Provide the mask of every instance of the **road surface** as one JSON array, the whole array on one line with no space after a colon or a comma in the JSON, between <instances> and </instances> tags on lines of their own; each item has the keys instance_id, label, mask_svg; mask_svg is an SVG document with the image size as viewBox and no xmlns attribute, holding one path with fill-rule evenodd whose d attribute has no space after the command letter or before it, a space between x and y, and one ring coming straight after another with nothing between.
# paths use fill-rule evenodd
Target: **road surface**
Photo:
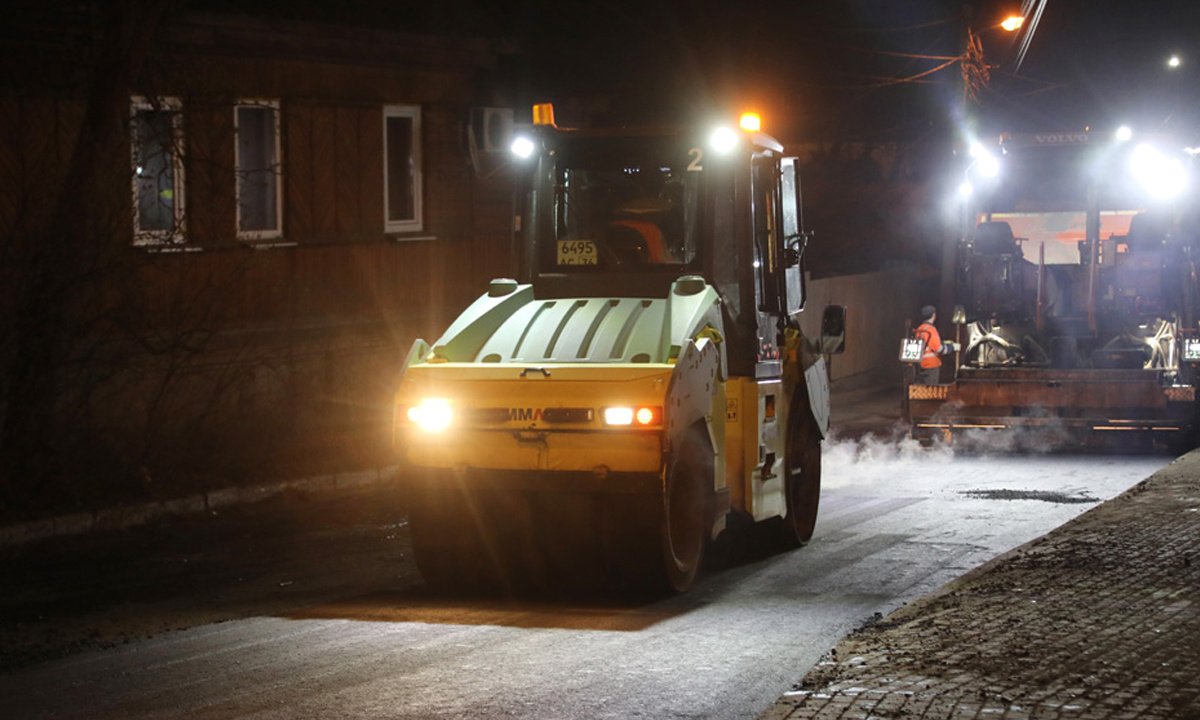
<instances>
[{"instance_id":1,"label":"road surface","mask_svg":"<svg viewBox=\"0 0 1200 720\"><path fill-rule=\"evenodd\" d=\"M1168 457L1075 456L962 456L890 442L847 441L826 446L824 493L816 537L808 546L792 553L762 556L743 543L717 560L690 594L648 604L572 601L527 602L439 597L429 593L413 570L405 527L377 497L340 501L364 507L329 511L321 498L292 498L242 515L147 529L133 542L119 537L90 550L60 546L7 559L20 586L4 591L2 635L6 658L0 686L7 718L562 718L752 718L767 708L845 634L1123 491L1170 461ZM73 604L62 589L91 599Z\"/></svg>"}]
</instances>

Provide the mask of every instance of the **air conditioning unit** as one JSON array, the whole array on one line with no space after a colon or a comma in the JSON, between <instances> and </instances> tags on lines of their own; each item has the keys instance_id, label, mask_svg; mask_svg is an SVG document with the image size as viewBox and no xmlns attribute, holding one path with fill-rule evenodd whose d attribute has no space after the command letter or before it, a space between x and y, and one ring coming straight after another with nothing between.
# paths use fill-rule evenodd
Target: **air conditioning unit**
<instances>
[{"instance_id":1,"label":"air conditioning unit","mask_svg":"<svg viewBox=\"0 0 1200 720\"><path fill-rule=\"evenodd\" d=\"M471 129L474 147L479 151L485 153L498 153L507 152L512 139L513 113L512 108L488 107L472 108Z\"/></svg>"}]
</instances>

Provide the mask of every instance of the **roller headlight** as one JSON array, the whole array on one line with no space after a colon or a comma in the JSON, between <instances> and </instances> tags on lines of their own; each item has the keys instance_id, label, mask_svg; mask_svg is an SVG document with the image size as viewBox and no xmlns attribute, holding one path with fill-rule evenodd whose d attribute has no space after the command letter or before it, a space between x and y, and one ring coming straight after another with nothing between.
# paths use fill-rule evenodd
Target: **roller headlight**
<instances>
[{"instance_id":1,"label":"roller headlight","mask_svg":"<svg viewBox=\"0 0 1200 720\"><path fill-rule=\"evenodd\" d=\"M536 148L533 141L528 136L518 136L512 142L510 148L511 152L519 158L526 159L532 156Z\"/></svg>"},{"instance_id":2,"label":"roller headlight","mask_svg":"<svg viewBox=\"0 0 1200 720\"><path fill-rule=\"evenodd\" d=\"M605 424L610 426L649 427L655 427L662 424L662 408L654 406L642 406L638 407L626 406L604 407L603 414Z\"/></svg>"},{"instance_id":3,"label":"roller headlight","mask_svg":"<svg viewBox=\"0 0 1200 720\"><path fill-rule=\"evenodd\" d=\"M739 143L739 134L731 128L723 127L714 131L710 138L710 146L717 154L727 154L736 148Z\"/></svg>"},{"instance_id":4,"label":"roller headlight","mask_svg":"<svg viewBox=\"0 0 1200 720\"><path fill-rule=\"evenodd\" d=\"M453 422L454 414L449 400L441 399L425 399L416 405L409 407L406 413L408 420L422 430L428 432L439 432L446 429Z\"/></svg>"}]
</instances>

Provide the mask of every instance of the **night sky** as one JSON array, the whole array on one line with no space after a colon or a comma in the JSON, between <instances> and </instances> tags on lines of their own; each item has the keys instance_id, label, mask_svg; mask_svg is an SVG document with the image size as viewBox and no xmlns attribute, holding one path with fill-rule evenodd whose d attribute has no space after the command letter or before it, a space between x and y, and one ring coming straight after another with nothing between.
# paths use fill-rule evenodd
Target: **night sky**
<instances>
[{"instance_id":1,"label":"night sky","mask_svg":"<svg viewBox=\"0 0 1200 720\"><path fill-rule=\"evenodd\" d=\"M539 0L462 0L434 3L399 0L344 0L335 4L316 0L193 0L190 7L394 29L510 38L519 41L524 51L506 58L497 77L518 107L536 100L552 100L576 122L688 121L754 107L780 135L793 138L918 138L962 125L963 107L960 64L923 74L959 55L968 25L979 37L991 78L967 108L972 124L986 131L1103 128L1125 124L1195 136L1200 58L1200 3L1195 0L1027 0L1026 4L1044 11L1033 32L1007 33L995 27L1007 15L1021 10L1022 0L981 0L968 4L938 0L608 0L592 3ZM1169 72L1165 60L1175 52L1184 65ZM1026 40L1028 45L1018 70L1019 49Z\"/></svg>"},{"instance_id":2,"label":"night sky","mask_svg":"<svg viewBox=\"0 0 1200 720\"><path fill-rule=\"evenodd\" d=\"M533 13L529 63L549 95L587 92L589 88L607 88L621 110L696 111L706 107L756 107L800 135L912 136L944 125L962 113L961 74L957 63L923 77L915 77L958 55L968 23L981 41L992 79L969 108L982 125L1067 129L1085 125L1112 126L1126 122L1181 128L1181 108L1194 126L1200 18L1200 2L1114 2L1110 0L1047 0L1019 70L1014 66L1024 34L1011 35L995 27L1007 14L1020 8L1019 2L976 2L971 5L933 0L849 0L841 2L625 2L607 3L605 12L576 11L580 18ZM1169 73L1164 62L1171 53L1179 53L1185 65Z\"/></svg>"}]
</instances>

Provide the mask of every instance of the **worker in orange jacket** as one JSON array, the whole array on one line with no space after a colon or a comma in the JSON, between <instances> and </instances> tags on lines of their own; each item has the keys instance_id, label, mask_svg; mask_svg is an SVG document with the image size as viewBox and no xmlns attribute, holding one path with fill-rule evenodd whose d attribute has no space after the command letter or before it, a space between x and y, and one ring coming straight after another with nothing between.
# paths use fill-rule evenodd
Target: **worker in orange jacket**
<instances>
[{"instance_id":1,"label":"worker in orange jacket","mask_svg":"<svg viewBox=\"0 0 1200 720\"><path fill-rule=\"evenodd\" d=\"M957 348L953 342L942 342L934 323L936 319L936 307L928 305L921 309L922 322L914 332L916 337L923 340L925 344L924 354L916 371L916 384L931 385L938 384L942 362L939 356L954 352Z\"/></svg>"}]
</instances>

